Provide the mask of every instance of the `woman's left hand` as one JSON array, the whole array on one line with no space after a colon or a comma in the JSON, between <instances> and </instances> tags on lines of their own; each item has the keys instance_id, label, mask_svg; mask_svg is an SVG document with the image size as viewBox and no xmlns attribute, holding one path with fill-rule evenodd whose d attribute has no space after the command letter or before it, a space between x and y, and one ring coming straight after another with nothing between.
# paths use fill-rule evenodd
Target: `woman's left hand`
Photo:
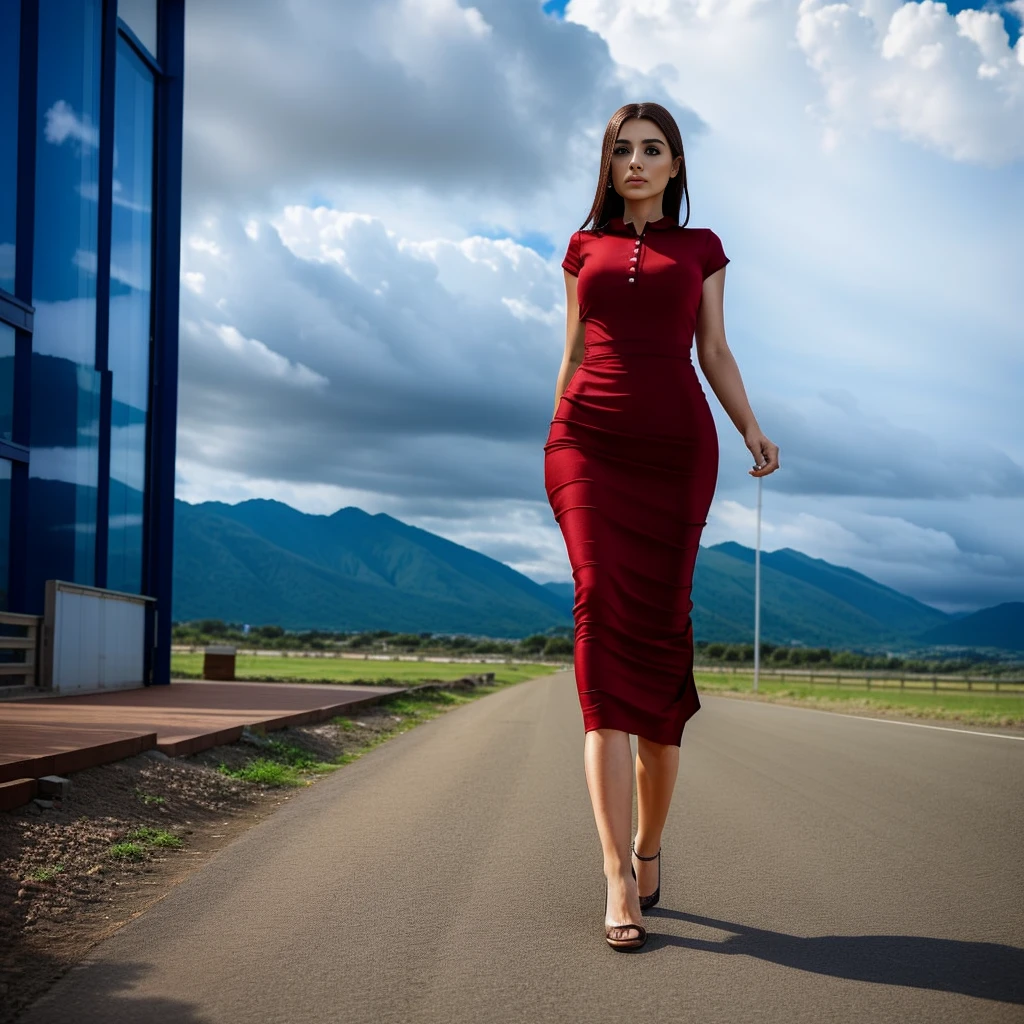
<instances>
[{"instance_id":1,"label":"woman's left hand","mask_svg":"<svg viewBox=\"0 0 1024 1024\"><path fill-rule=\"evenodd\" d=\"M748 471L749 475L760 477L766 476L779 468L779 447L772 442L759 429L748 432L744 437L744 441L754 458L755 467Z\"/></svg>"}]
</instances>

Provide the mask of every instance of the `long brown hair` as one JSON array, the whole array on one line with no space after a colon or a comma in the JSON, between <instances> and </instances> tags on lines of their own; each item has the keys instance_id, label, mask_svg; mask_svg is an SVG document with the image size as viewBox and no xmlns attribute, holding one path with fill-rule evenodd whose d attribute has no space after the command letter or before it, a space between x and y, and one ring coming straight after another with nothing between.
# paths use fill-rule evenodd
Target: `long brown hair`
<instances>
[{"instance_id":1,"label":"long brown hair","mask_svg":"<svg viewBox=\"0 0 1024 1024\"><path fill-rule=\"evenodd\" d=\"M594 231L604 227L611 218L624 216L624 198L613 188L609 188L612 154L623 122L630 118L646 118L656 123L663 132L674 159L678 156L683 158L679 172L669 180L663 195L663 213L678 221L682 198L685 193L687 201L686 220L679 226L685 226L689 219L690 205L687 184L685 157L680 131L672 114L663 106L654 102L628 103L619 108L609 120L604 135L598 184L593 204L587 218L580 230L592 223Z\"/></svg>"}]
</instances>

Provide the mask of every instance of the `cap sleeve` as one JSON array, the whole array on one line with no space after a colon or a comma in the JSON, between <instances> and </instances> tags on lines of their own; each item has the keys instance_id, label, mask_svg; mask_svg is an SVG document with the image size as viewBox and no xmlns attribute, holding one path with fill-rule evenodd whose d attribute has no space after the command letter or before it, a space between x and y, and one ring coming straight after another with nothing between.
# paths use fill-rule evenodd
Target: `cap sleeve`
<instances>
[{"instance_id":1,"label":"cap sleeve","mask_svg":"<svg viewBox=\"0 0 1024 1024\"><path fill-rule=\"evenodd\" d=\"M568 245L567 251L561 265L566 270L574 276L578 276L579 271L582 264L581 255L580 232L576 230L570 238Z\"/></svg>"},{"instance_id":2,"label":"cap sleeve","mask_svg":"<svg viewBox=\"0 0 1024 1024\"><path fill-rule=\"evenodd\" d=\"M708 228L703 263L703 275L705 279L712 274L721 269L730 262L729 258L725 255L722 243L718 235L712 230Z\"/></svg>"}]
</instances>

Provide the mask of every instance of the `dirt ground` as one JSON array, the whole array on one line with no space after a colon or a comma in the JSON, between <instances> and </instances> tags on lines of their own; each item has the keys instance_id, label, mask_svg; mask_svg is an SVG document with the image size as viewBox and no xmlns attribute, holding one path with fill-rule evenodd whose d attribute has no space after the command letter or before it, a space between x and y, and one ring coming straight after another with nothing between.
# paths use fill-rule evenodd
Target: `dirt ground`
<instances>
[{"instance_id":1,"label":"dirt ground","mask_svg":"<svg viewBox=\"0 0 1024 1024\"><path fill-rule=\"evenodd\" d=\"M47 809L35 802L0 814L0 1024L12 1024L20 1013L95 945L156 902L217 851L272 812L296 789L232 778L217 767L242 768L267 754L259 737L175 759L154 751L71 774L68 795ZM268 732L266 739L292 745L327 763L362 749L402 727L403 718L381 704L352 712L346 726L326 722ZM119 859L110 849L143 825L181 839L179 848L140 841L141 860ZM304 785L324 776L325 771L300 770Z\"/></svg>"}]
</instances>

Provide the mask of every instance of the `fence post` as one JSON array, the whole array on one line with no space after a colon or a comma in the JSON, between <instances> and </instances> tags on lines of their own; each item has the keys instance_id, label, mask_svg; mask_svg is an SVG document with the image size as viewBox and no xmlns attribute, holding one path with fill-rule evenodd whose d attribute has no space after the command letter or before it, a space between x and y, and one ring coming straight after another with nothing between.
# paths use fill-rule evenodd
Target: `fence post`
<instances>
[{"instance_id":1,"label":"fence post","mask_svg":"<svg viewBox=\"0 0 1024 1024\"><path fill-rule=\"evenodd\" d=\"M933 692L937 692L937 675L933 675L933 680L932 678L933 686Z\"/></svg>"}]
</instances>

